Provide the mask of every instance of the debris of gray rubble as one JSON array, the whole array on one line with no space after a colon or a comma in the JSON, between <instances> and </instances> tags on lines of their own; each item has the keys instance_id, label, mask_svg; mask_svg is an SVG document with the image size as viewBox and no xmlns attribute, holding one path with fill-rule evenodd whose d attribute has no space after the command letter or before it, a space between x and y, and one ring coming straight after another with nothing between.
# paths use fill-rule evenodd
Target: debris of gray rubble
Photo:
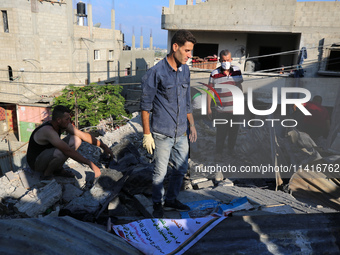
<instances>
[{"instance_id":1,"label":"debris of gray rubble","mask_svg":"<svg viewBox=\"0 0 340 255\"><path fill-rule=\"evenodd\" d=\"M101 168L102 174L98 179L94 179L94 174L90 168L71 159L67 160L65 167L76 175L76 178L68 178L56 177L51 181L45 182L39 181L39 175L27 169L23 169L16 172L9 172L0 178L0 218L39 217L47 215L69 215L85 221L93 221L96 215L111 195L116 184L126 172L131 172L118 195L109 203L104 215L124 218L139 219L144 216L135 205L135 195L142 195L151 200L152 175L153 167L152 157L142 148L142 128L140 115L134 114L132 119L124 126L111 132L100 132L104 135L98 137L111 148L114 154L114 158L110 163L103 155L103 151L99 148L83 142L78 151ZM208 151L204 155L193 152L189 164L190 170L184 181L183 189L199 189L191 192L185 191L189 194L198 194L198 198L202 198L200 191L213 194L214 190L219 189L218 194L223 190L227 191L240 192L241 187L232 188L237 181L223 177L216 180L214 175L195 172L196 166L202 166L202 162L213 162L211 153L214 149L214 144L210 142L209 132L198 122L197 126L198 136L201 137L197 143L198 151ZM228 158L234 165L244 163L242 157ZM243 145L238 147L239 151L248 152L254 148ZM244 142L246 135L242 135L239 141ZM168 166L168 174L172 171L171 165ZM257 180L262 181L260 186L265 186L264 180ZM164 183L167 185L168 175Z\"/></svg>"},{"instance_id":2,"label":"debris of gray rubble","mask_svg":"<svg viewBox=\"0 0 340 255\"><path fill-rule=\"evenodd\" d=\"M53 180L48 184L40 189L33 189L28 192L22 197L20 199L14 206L17 212L26 216L31 217L36 217L40 214L43 213L50 207L60 200L62 193L62 186Z\"/></svg>"}]
</instances>

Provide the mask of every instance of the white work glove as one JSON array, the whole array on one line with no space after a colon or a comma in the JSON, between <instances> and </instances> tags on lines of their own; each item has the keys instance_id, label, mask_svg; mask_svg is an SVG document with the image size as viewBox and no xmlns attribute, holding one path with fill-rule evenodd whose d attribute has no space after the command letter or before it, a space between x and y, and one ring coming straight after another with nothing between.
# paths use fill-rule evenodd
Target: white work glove
<instances>
[{"instance_id":1,"label":"white work glove","mask_svg":"<svg viewBox=\"0 0 340 255\"><path fill-rule=\"evenodd\" d=\"M155 145L154 140L151 134L151 133L149 134L144 134L143 139L143 147L149 152L147 153L153 154L153 150L155 149Z\"/></svg>"}]
</instances>

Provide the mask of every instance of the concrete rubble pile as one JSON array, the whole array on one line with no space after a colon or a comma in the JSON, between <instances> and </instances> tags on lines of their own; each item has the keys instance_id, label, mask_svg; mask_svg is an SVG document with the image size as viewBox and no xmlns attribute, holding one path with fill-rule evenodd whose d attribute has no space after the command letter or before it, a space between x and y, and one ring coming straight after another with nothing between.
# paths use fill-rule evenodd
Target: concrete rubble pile
<instances>
[{"instance_id":1,"label":"concrete rubble pile","mask_svg":"<svg viewBox=\"0 0 340 255\"><path fill-rule=\"evenodd\" d=\"M80 153L100 167L103 174L95 180L94 174L89 168L71 159L66 162L65 167L75 174L76 178L55 177L52 181L41 181L38 174L30 171L30 169L23 169L16 172L8 172L0 178L0 217L4 219L9 218L59 216L69 215L80 220L93 222L101 218L114 217L121 219L134 220L151 216L152 210L151 195L153 162L152 155L147 154L142 147L142 134L141 117L136 112L130 121L125 125L111 132L106 132L104 124L99 131L104 135L98 137L111 148L114 154L114 158L111 162L104 157L100 148L83 143L79 149ZM214 130L201 120L197 120L196 124L199 138L196 145L191 151L191 157L189 161L189 170L183 184L183 189L198 190L212 190L219 186L221 190L235 185L252 187L259 186L266 187L270 186L267 180L260 179L248 180L237 179L225 174L217 178L214 173L197 172L197 168L205 164L212 164L214 147ZM267 132L254 134L257 130L252 131L241 129L236 148L238 156L234 157L226 156L226 160L232 164L238 166L245 164L256 164L259 157L253 149L254 140L265 139ZM320 155L316 152L309 150L308 157L298 157L309 161L311 156L316 160ZM298 145L299 137L293 132L290 139ZM261 154L266 150L270 152L270 147L263 147ZM169 164L168 174L172 171L171 164ZM280 141L283 149L285 145L284 140ZM290 143L290 150L295 143ZM261 158L265 163L268 158ZM246 143L246 139L253 142ZM167 185L167 177L164 184Z\"/></svg>"},{"instance_id":2,"label":"concrete rubble pile","mask_svg":"<svg viewBox=\"0 0 340 255\"><path fill-rule=\"evenodd\" d=\"M110 162L98 147L92 146L83 142L78 151L101 168L102 175L98 179L94 179L94 174L91 169L71 159L67 161L64 167L75 174L76 178L55 177L52 181L41 181L38 173L33 172L29 169L22 169L16 172L8 172L0 178L0 212L1 218L9 218L55 216L70 215L82 220L93 221L110 197L116 192L116 196L106 206L109 210L109 215L118 215L136 217L141 216L134 206L136 199L134 195L141 194L151 196L152 173L153 167L152 156L147 154L142 147L142 133L141 120L139 114L134 114L132 120L125 125L110 132L106 132L105 125L101 123L98 127L98 131L105 135L97 137L110 147L114 154L114 159ZM118 183L126 173L129 173L124 184L118 192L114 190ZM169 166L169 174L172 167Z\"/></svg>"}]
</instances>

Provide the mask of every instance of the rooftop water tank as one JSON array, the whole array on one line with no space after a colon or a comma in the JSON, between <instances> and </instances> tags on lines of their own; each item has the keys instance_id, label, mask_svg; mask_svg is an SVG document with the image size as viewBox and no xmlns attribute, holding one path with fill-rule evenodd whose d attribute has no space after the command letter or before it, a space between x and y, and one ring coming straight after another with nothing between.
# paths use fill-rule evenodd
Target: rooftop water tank
<instances>
[{"instance_id":1,"label":"rooftop water tank","mask_svg":"<svg viewBox=\"0 0 340 255\"><path fill-rule=\"evenodd\" d=\"M77 3L77 16L84 17L88 16L86 14L86 8L85 3L84 3L80 1L80 2Z\"/></svg>"}]
</instances>

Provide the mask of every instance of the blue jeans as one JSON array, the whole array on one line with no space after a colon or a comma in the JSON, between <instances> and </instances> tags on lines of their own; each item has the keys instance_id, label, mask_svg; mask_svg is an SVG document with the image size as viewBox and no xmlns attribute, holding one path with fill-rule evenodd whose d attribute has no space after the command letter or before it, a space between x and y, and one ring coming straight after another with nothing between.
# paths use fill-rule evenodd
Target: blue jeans
<instances>
[{"instance_id":1,"label":"blue jeans","mask_svg":"<svg viewBox=\"0 0 340 255\"><path fill-rule=\"evenodd\" d=\"M172 200L176 199L181 187L184 175L186 174L188 167L188 142L186 134L176 138L172 138L158 133L153 133L155 144L154 156L155 160L155 165L153 173L152 199L154 203L162 202L164 194L164 189L163 182L165 177L167 173L167 168L169 160L174 164L174 168L171 175L166 195L164 200Z\"/></svg>"}]
</instances>

